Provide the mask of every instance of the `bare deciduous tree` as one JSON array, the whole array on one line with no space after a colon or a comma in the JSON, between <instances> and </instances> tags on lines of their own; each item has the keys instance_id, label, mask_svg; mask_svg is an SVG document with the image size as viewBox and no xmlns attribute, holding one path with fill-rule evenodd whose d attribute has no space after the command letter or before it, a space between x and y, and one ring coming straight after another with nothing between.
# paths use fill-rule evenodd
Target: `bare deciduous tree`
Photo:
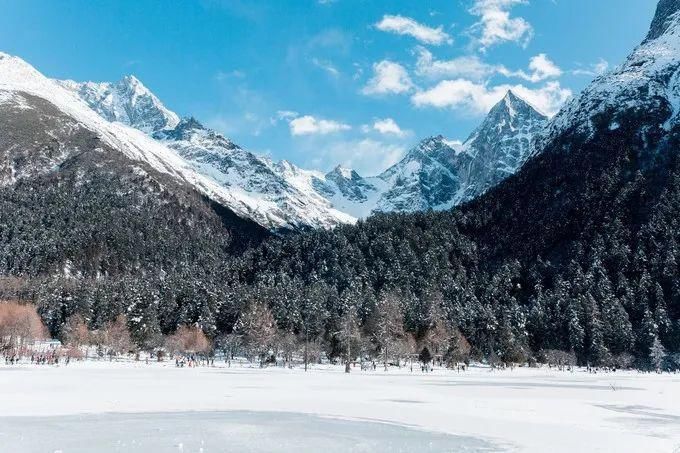
<instances>
[{"instance_id":1,"label":"bare deciduous tree","mask_svg":"<svg viewBox=\"0 0 680 453\"><path fill-rule=\"evenodd\" d=\"M441 360L449 347L452 336L452 332L447 318L442 308L443 300L441 293L436 293L431 300L427 315L428 326L421 339L421 347L426 347L436 359Z\"/></svg>"},{"instance_id":2,"label":"bare deciduous tree","mask_svg":"<svg viewBox=\"0 0 680 453\"><path fill-rule=\"evenodd\" d=\"M279 332L275 340L276 348L279 354L283 357L284 361L284 366L292 366L293 355L300 350L300 345L295 334L288 332Z\"/></svg>"},{"instance_id":3,"label":"bare deciduous tree","mask_svg":"<svg viewBox=\"0 0 680 453\"><path fill-rule=\"evenodd\" d=\"M335 334L344 346L345 352L345 372L349 374L351 370L352 354L352 343L361 337L359 329L359 322L354 307L347 308L341 319L340 326L340 330Z\"/></svg>"},{"instance_id":4,"label":"bare deciduous tree","mask_svg":"<svg viewBox=\"0 0 680 453\"><path fill-rule=\"evenodd\" d=\"M115 355L128 353L133 349L133 345L127 325L127 320L125 316L121 314L114 321L107 324L104 329L96 333L96 335L99 345L104 348L104 352L111 360Z\"/></svg>"},{"instance_id":5,"label":"bare deciduous tree","mask_svg":"<svg viewBox=\"0 0 680 453\"><path fill-rule=\"evenodd\" d=\"M277 326L271 310L263 303L254 301L249 304L239 317L235 324L233 329L235 333L241 337L244 344L259 357L260 362L260 366L263 366L263 360L265 355L272 346L277 332Z\"/></svg>"},{"instance_id":6,"label":"bare deciduous tree","mask_svg":"<svg viewBox=\"0 0 680 453\"><path fill-rule=\"evenodd\" d=\"M180 326L175 333L167 338L165 343L167 348L170 353L207 353L211 348L211 343L203 331L203 330L196 326Z\"/></svg>"},{"instance_id":7,"label":"bare deciduous tree","mask_svg":"<svg viewBox=\"0 0 680 453\"><path fill-rule=\"evenodd\" d=\"M13 353L21 352L26 343L38 339L46 338L46 329L34 306L29 304L22 304L14 302L0 302L0 349L4 350L8 350Z\"/></svg>"},{"instance_id":8,"label":"bare deciduous tree","mask_svg":"<svg viewBox=\"0 0 680 453\"><path fill-rule=\"evenodd\" d=\"M85 319L79 314L75 314L68 318L62 330L62 335L64 340L64 344L70 348L69 354L73 357L82 357L80 349L81 346L90 344L91 339L91 335L87 327Z\"/></svg>"},{"instance_id":9,"label":"bare deciduous tree","mask_svg":"<svg viewBox=\"0 0 680 453\"><path fill-rule=\"evenodd\" d=\"M404 320L401 302L397 294L388 291L381 296L376 305L373 313L369 322L369 327L374 341L382 356L385 371L387 371L390 357L397 351L399 342L403 340L405 336L404 325Z\"/></svg>"},{"instance_id":10,"label":"bare deciduous tree","mask_svg":"<svg viewBox=\"0 0 680 453\"><path fill-rule=\"evenodd\" d=\"M449 346L446 356L447 365L452 366L462 362L468 362L470 358L471 346L468 341L458 328L455 328L450 339Z\"/></svg>"}]
</instances>

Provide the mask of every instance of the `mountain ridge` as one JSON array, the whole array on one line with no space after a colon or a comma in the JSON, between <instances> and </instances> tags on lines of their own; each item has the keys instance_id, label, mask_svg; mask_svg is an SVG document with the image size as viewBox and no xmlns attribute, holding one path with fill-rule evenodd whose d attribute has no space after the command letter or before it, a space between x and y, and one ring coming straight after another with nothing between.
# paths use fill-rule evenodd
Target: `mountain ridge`
<instances>
[{"instance_id":1,"label":"mountain ridge","mask_svg":"<svg viewBox=\"0 0 680 453\"><path fill-rule=\"evenodd\" d=\"M375 176L363 177L351 169L333 170L325 174L300 168L288 162L275 164L243 149L218 132L207 129L194 118L178 120L169 128L169 122L155 121L159 117L168 117L169 110L135 77L135 84L153 106L151 118L138 124L131 120L135 115L119 115L115 108L118 104L133 105L131 100L108 101L106 97L89 95L86 87L99 87L94 91L107 93L120 84L60 82L69 87L92 107L107 118L113 118L140 129L174 150L189 161L194 170L217 178L231 191L241 191L244 200L264 198L264 205L260 209L255 201L246 201L241 212L268 227L303 228L307 226L328 228L345 223L351 223L377 212L411 212L431 209L438 210L449 209L484 192L518 169L527 158L531 137L513 139L513 134L536 134L539 128L533 124L542 115L511 91L490 111L495 120L487 118L460 149L453 149L443 136L426 138L417 145L398 163ZM514 102L522 113L531 110L535 114L521 116L532 124L519 126L511 111ZM427 147L437 147L438 159L431 160L416 157ZM227 153L240 154L240 162L256 169L252 171L234 161L228 163ZM492 133L493 121L517 125ZM473 142L486 124L484 134L494 136L485 143ZM231 180L223 171L239 173L239 180ZM278 221L262 216L262 208L272 213ZM155 122L160 126L149 132L147 125ZM199 129L204 137L193 141ZM130 90L117 89L118 97ZM501 143L505 150L491 149ZM463 157L455 156L468 153Z\"/></svg>"}]
</instances>

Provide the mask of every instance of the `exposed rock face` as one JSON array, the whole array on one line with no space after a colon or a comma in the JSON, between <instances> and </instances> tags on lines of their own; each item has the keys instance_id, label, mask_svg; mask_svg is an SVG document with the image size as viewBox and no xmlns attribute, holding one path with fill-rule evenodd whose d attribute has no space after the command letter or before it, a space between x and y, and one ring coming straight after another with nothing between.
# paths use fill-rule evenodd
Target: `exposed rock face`
<instances>
[{"instance_id":1,"label":"exposed rock face","mask_svg":"<svg viewBox=\"0 0 680 453\"><path fill-rule=\"evenodd\" d=\"M74 92L94 110L109 121L115 121L123 123L148 133L152 133L160 130L174 128L179 122L178 116L163 105L159 99L134 76L127 76L117 82L113 83L105 82L101 83L89 82L80 83L68 80L60 82L64 87Z\"/></svg>"},{"instance_id":2,"label":"exposed rock face","mask_svg":"<svg viewBox=\"0 0 680 453\"><path fill-rule=\"evenodd\" d=\"M656 13L650 28L646 41L656 39L665 33L674 23L674 15L677 14L680 9L680 0L661 0L658 4Z\"/></svg>"},{"instance_id":3,"label":"exposed rock face","mask_svg":"<svg viewBox=\"0 0 680 453\"><path fill-rule=\"evenodd\" d=\"M463 151L459 156L457 166L463 178L465 191L459 202L467 201L485 192L516 172L526 161L532 153L534 140L541 132L549 119L513 93L509 91L505 98L492 109L482 124L463 145Z\"/></svg>"},{"instance_id":4,"label":"exposed rock face","mask_svg":"<svg viewBox=\"0 0 680 453\"><path fill-rule=\"evenodd\" d=\"M428 138L408 153L403 160L377 177L374 186L385 188L371 211L388 212L392 211L409 212L432 209L437 210L448 209L477 197L496 185L519 169L532 153L535 137L542 132L548 118L512 92L508 92L504 99L494 106L484 121L462 145L453 145L441 136Z\"/></svg>"}]
</instances>

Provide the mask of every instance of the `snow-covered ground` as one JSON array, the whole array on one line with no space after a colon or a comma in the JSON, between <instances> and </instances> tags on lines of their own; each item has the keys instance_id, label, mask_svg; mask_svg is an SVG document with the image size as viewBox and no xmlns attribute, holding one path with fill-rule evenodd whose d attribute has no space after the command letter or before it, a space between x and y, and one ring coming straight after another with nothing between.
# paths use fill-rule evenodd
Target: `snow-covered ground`
<instances>
[{"instance_id":1,"label":"snow-covered ground","mask_svg":"<svg viewBox=\"0 0 680 453\"><path fill-rule=\"evenodd\" d=\"M583 371L563 372L546 369L520 369L497 371L474 367L463 373L439 370L428 374L399 370L344 373L340 367L315 368L306 373L301 369L225 367L203 368L175 368L173 363L144 363L72 362L68 367L0 366L0 448L1 452L192 451L214 452L219 451L432 451L629 452L680 452L680 375L639 374L635 372L589 374Z\"/></svg>"}]
</instances>

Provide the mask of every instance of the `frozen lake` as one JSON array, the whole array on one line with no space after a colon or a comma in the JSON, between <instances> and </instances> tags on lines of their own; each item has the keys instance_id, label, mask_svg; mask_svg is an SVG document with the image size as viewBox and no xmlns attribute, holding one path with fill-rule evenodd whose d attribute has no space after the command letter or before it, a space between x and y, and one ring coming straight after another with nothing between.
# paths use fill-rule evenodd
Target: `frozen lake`
<instances>
[{"instance_id":1,"label":"frozen lake","mask_svg":"<svg viewBox=\"0 0 680 453\"><path fill-rule=\"evenodd\" d=\"M75 452L79 453L92 452L248 452L255 453L280 452L324 452L328 453L357 452L486 452L499 451L499 447L475 438L428 432L408 427L379 422L342 420L303 414L235 411L231 412L202 412L80 415L41 417L0 417L0 450L10 452Z\"/></svg>"},{"instance_id":2,"label":"frozen lake","mask_svg":"<svg viewBox=\"0 0 680 453\"><path fill-rule=\"evenodd\" d=\"M562 372L545 368L495 371L475 366L463 373L441 370L425 374L402 369L344 373L341 367L319 367L306 373L300 369L233 367L175 368L173 363L113 362L72 362L68 367L0 366L0 451L53 453L129 451L242 452L430 451L597 452L680 453L680 375L627 372L590 374L584 371Z\"/></svg>"}]
</instances>

